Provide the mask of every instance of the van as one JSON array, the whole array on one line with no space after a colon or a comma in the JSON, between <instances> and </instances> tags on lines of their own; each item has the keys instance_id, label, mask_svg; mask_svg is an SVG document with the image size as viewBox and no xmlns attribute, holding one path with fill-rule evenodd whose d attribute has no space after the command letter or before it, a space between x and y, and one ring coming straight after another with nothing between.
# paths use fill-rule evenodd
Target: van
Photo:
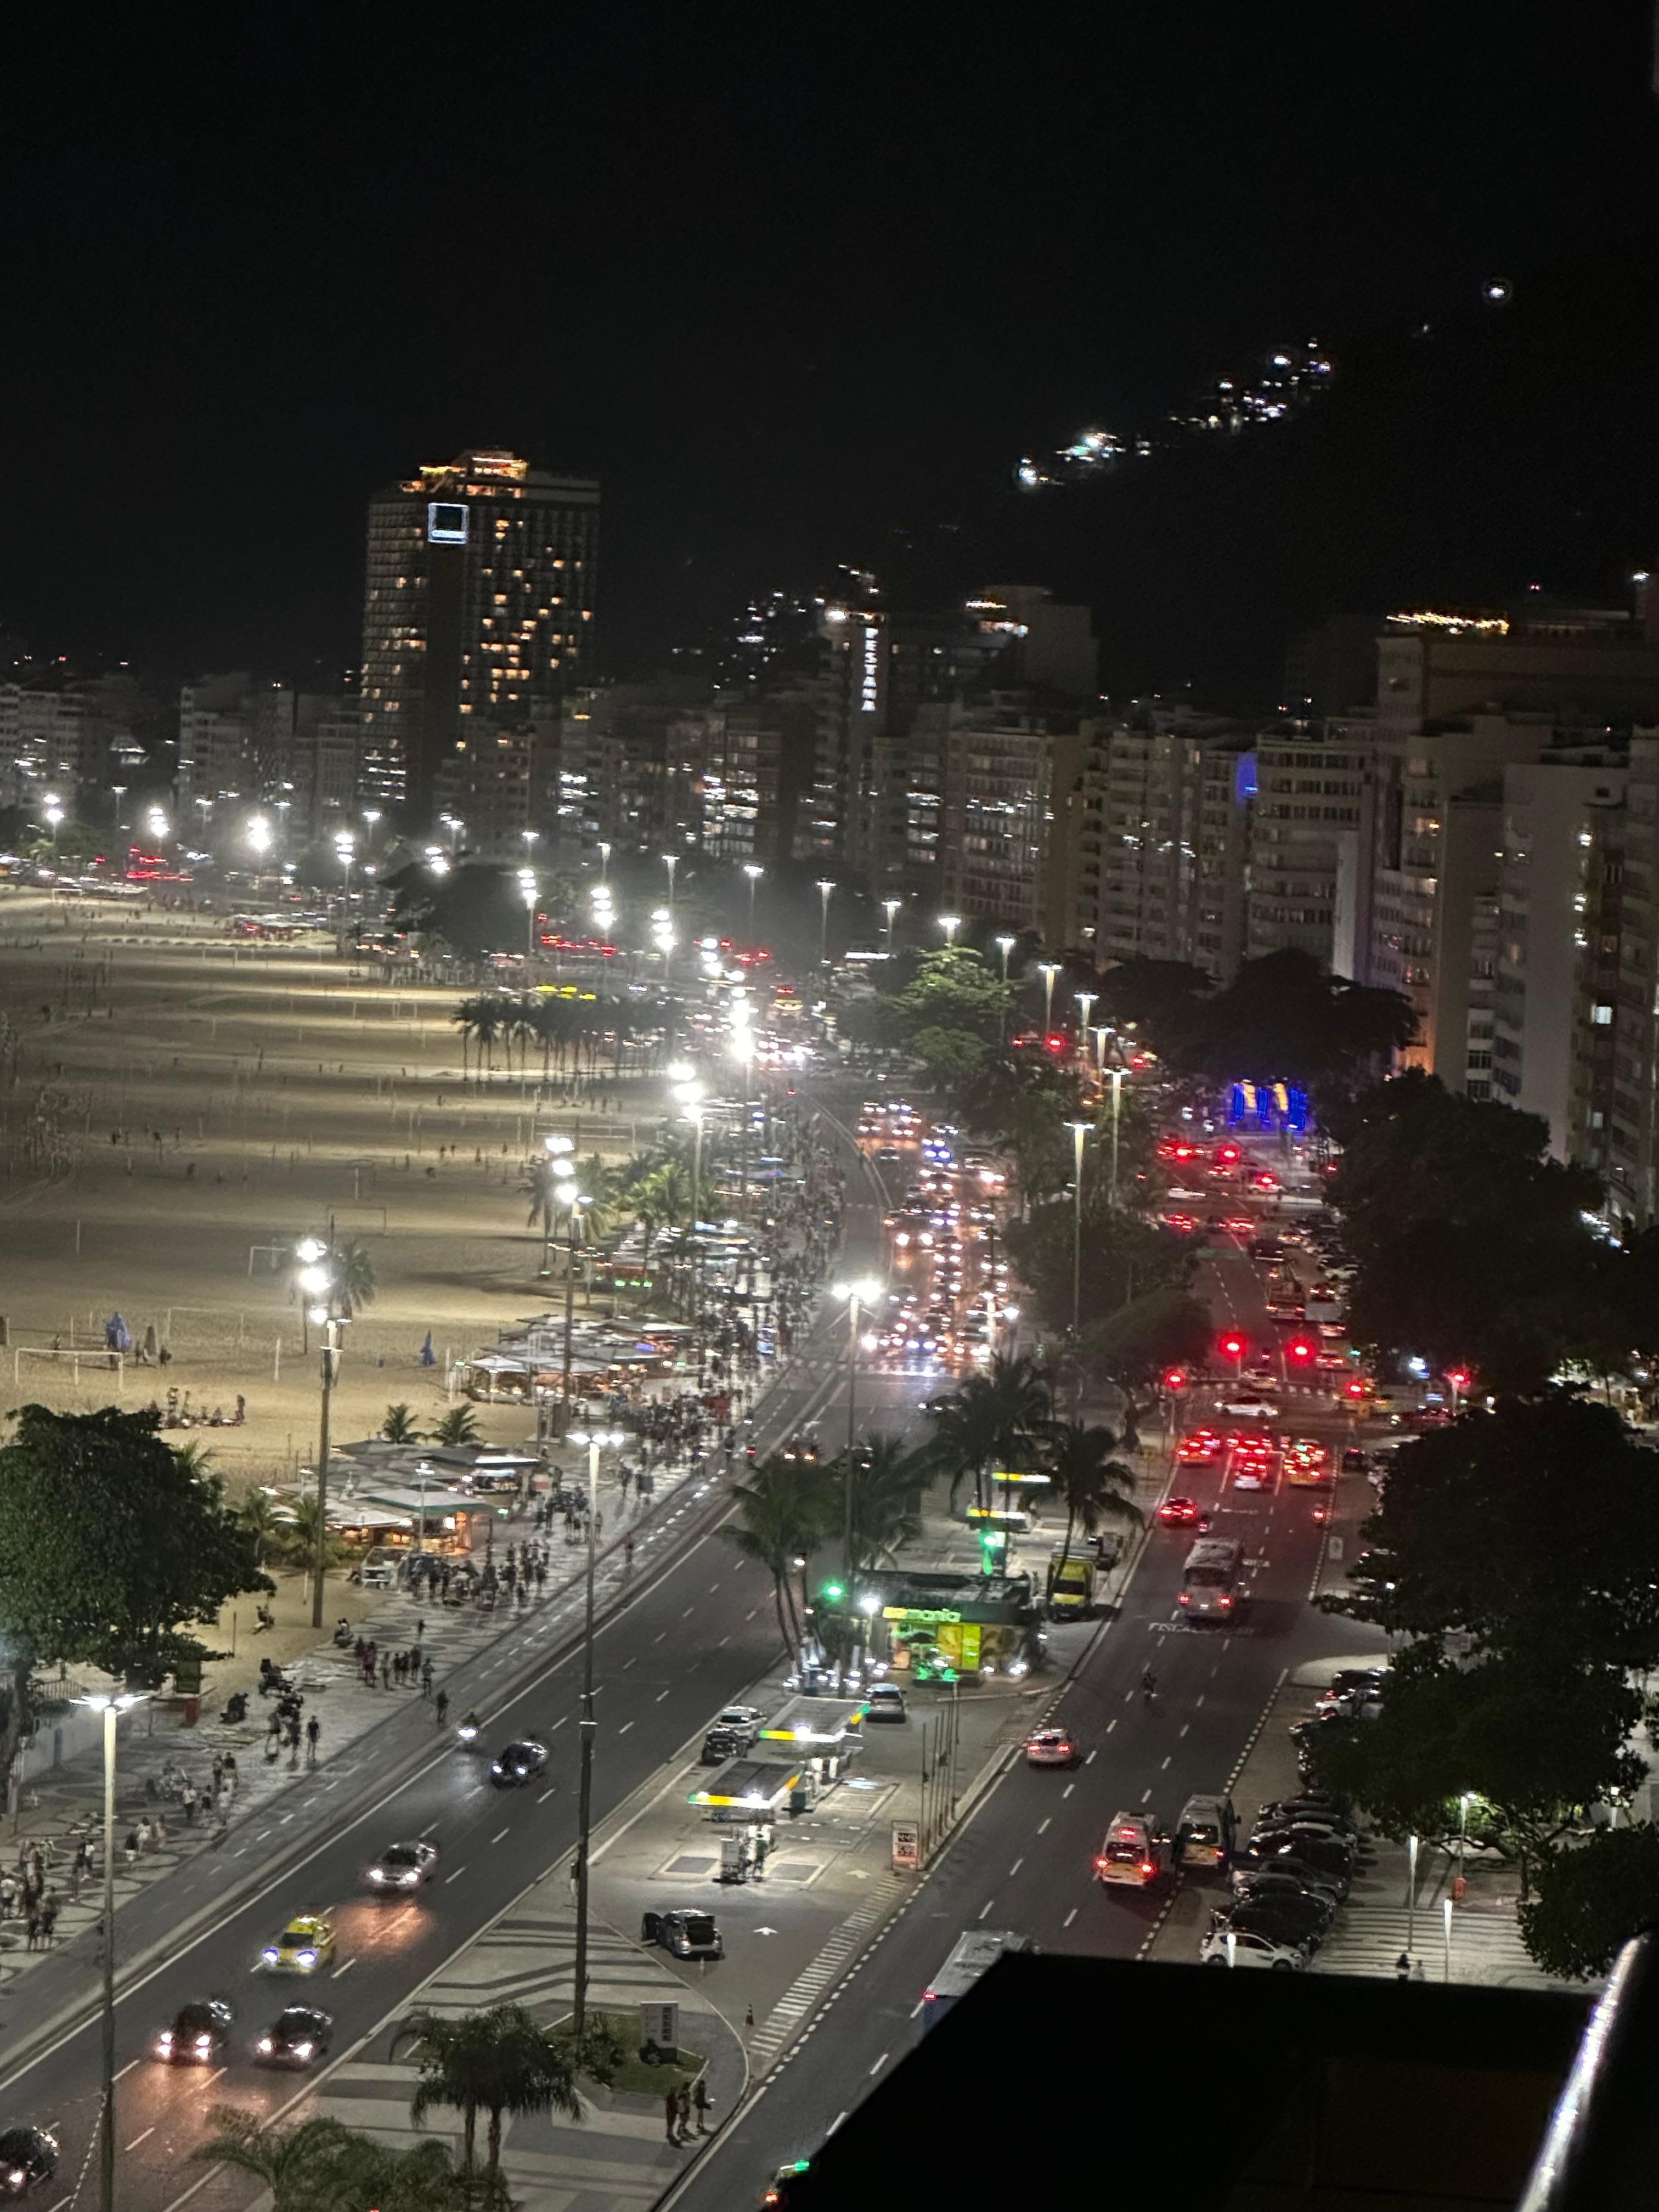
<instances>
[{"instance_id":1,"label":"van","mask_svg":"<svg viewBox=\"0 0 1659 2212\"><path fill-rule=\"evenodd\" d=\"M396 1587L398 1577L398 1564L396 1555L378 1546L366 1553L357 1571L357 1580L364 1589L388 1589Z\"/></svg>"},{"instance_id":2,"label":"van","mask_svg":"<svg viewBox=\"0 0 1659 2212\"><path fill-rule=\"evenodd\" d=\"M1093 1607L1095 1591L1095 1560L1085 1552L1071 1551L1063 1559L1058 1548L1052 1556L1048 1577L1048 1608L1054 1619L1084 1618Z\"/></svg>"},{"instance_id":3,"label":"van","mask_svg":"<svg viewBox=\"0 0 1659 2212\"><path fill-rule=\"evenodd\" d=\"M1224 1796L1200 1794L1190 1796L1182 1808L1175 1832L1175 1864L1179 1868L1224 1869L1231 1857L1236 1841L1237 1818L1231 1799Z\"/></svg>"}]
</instances>

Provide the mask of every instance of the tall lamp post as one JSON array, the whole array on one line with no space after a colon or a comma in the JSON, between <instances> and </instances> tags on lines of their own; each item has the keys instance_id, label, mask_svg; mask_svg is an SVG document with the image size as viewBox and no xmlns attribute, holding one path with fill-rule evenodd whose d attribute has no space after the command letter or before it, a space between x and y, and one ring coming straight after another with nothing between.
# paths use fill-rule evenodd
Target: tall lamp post
<instances>
[{"instance_id":1,"label":"tall lamp post","mask_svg":"<svg viewBox=\"0 0 1659 2212\"><path fill-rule=\"evenodd\" d=\"M597 847L600 855L600 880L602 884L606 883L609 860L612 848L611 842L601 840Z\"/></svg>"},{"instance_id":2,"label":"tall lamp post","mask_svg":"<svg viewBox=\"0 0 1659 2212\"><path fill-rule=\"evenodd\" d=\"M574 1297L574 1267L582 1209L592 1202L587 1195L580 1193L573 1179L557 1183L554 1194L556 1201L568 1211L568 1227L561 1397L561 1432L569 1421L573 1380ZM574 1177L574 1159L568 1163L567 1172Z\"/></svg>"},{"instance_id":3,"label":"tall lamp post","mask_svg":"<svg viewBox=\"0 0 1659 2212\"><path fill-rule=\"evenodd\" d=\"M526 957L527 964L533 960L535 950L535 925L538 901L537 878L534 869L526 865L518 871L517 879L526 908Z\"/></svg>"},{"instance_id":4,"label":"tall lamp post","mask_svg":"<svg viewBox=\"0 0 1659 2212\"><path fill-rule=\"evenodd\" d=\"M853 1510L856 1429L856 1382L861 1309L872 1309L882 1294L882 1285L874 1277L863 1277L834 1285L833 1296L847 1303L848 1319L847 1395L848 1408L843 1545L846 1601L851 1616L854 1607Z\"/></svg>"},{"instance_id":5,"label":"tall lamp post","mask_svg":"<svg viewBox=\"0 0 1659 2212\"><path fill-rule=\"evenodd\" d=\"M1109 1195L1111 1204L1115 1206L1117 1200L1119 1156L1119 1136L1121 1090L1124 1071L1121 1066L1115 1066L1109 1071L1112 1110Z\"/></svg>"},{"instance_id":6,"label":"tall lamp post","mask_svg":"<svg viewBox=\"0 0 1659 2212\"><path fill-rule=\"evenodd\" d=\"M103 1713L104 1781L102 2002L101 2006L101 2103L100 2142L100 2212L114 2212L115 2033L114 1996L114 1848L118 1717L141 1702L140 1692L121 1692L90 1693L77 1701Z\"/></svg>"},{"instance_id":7,"label":"tall lamp post","mask_svg":"<svg viewBox=\"0 0 1659 2212\"><path fill-rule=\"evenodd\" d=\"M580 1730L579 1837L577 1856L577 1920L574 1969L574 2023L578 2045L584 2032L586 1985L589 1860L593 1753L597 1724L593 1705L594 1598L599 1456L604 1447L622 1445L626 1440L625 1431L592 1430L569 1432L568 1441L586 1448L588 1457L588 1498L582 1698Z\"/></svg>"},{"instance_id":8,"label":"tall lamp post","mask_svg":"<svg viewBox=\"0 0 1659 2212\"><path fill-rule=\"evenodd\" d=\"M748 927L751 941L755 932L756 893L758 882L765 872L763 866L752 862L744 864L743 872L748 882Z\"/></svg>"},{"instance_id":9,"label":"tall lamp post","mask_svg":"<svg viewBox=\"0 0 1659 2212\"><path fill-rule=\"evenodd\" d=\"M318 1515L312 1620L313 1628L322 1628L324 1618L324 1592L328 1539L326 1512L332 1392L337 1377L340 1347L337 1332L348 1317L334 1311L335 1273L328 1247L319 1239L311 1237L301 1241L296 1252L304 1264L300 1277L301 1289L313 1299L307 1318L323 1332L320 1361L321 1382L317 1481Z\"/></svg>"},{"instance_id":10,"label":"tall lamp post","mask_svg":"<svg viewBox=\"0 0 1659 2212\"><path fill-rule=\"evenodd\" d=\"M1074 1218L1072 1341L1075 1402L1080 1407L1082 1395L1082 1379L1080 1362L1080 1287L1083 1211L1082 1203L1083 1172L1085 1142L1092 1125L1083 1120L1073 1120L1066 1124L1073 1134L1074 1154Z\"/></svg>"},{"instance_id":11,"label":"tall lamp post","mask_svg":"<svg viewBox=\"0 0 1659 2212\"><path fill-rule=\"evenodd\" d=\"M1038 971L1043 978L1045 992L1044 1035L1052 1028L1052 1012L1054 981L1061 971L1058 963L1039 963Z\"/></svg>"},{"instance_id":12,"label":"tall lamp post","mask_svg":"<svg viewBox=\"0 0 1659 2212\"><path fill-rule=\"evenodd\" d=\"M819 962L822 966L827 962L827 922L830 899L836 886L832 879L816 879L821 902Z\"/></svg>"},{"instance_id":13,"label":"tall lamp post","mask_svg":"<svg viewBox=\"0 0 1659 2212\"><path fill-rule=\"evenodd\" d=\"M939 926L945 934L947 947L953 948L957 933L961 926L961 916L954 915L941 915L938 919Z\"/></svg>"},{"instance_id":14,"label":"tall lamp post","mask_svg":"<svg viewBox=\"0 0 1659 2212\"><path fill-rule=\"evenodd\" d=\"M892 951L895 919L902 904L902 899L890 898L881 902L886 919L887 952L890 957Z\"/></svg>"},{"instance_id":15,"label":"tall lamp post","mask_svg":"<svg viewBox=\"0 0 1659 2212\"><path fill-rule=\"evenodd\" d=\"M671 922L672 919L675 887L675 877L678 856L673 854L665 854L662 855L667 875L668 896L668 910Z\"/></svg>"},{"instance_id":16,"label":"tall lamp post","mask_svg":"<svg viewBox=\"0 0 1659 2212\"><path fill-rule=\"evenodd\" d=\"M544 1277L551 1275L551 1246L555 1204L562 1203L559 1193L574 1175L574 1142L568 1136L550 1135L544 1139L549 1186L543 1194L548 1202L544 1205L544 1250L541 1273Z\"/></svg>"},{"instance_id":17,"label":"tall lamp post","mask_svg":"<svg viewBox=\"0 0 1659 2212\"><path fill-rule=\"evenodd\" d=\"M1098 994L1089 992L1080 992L1076 994L1076 1002L1080 1010L1079 1043L1081 1074L1086 1076L1088 1065L1089 1046L1090 1012Z\"/></svg>"}]
</instances>

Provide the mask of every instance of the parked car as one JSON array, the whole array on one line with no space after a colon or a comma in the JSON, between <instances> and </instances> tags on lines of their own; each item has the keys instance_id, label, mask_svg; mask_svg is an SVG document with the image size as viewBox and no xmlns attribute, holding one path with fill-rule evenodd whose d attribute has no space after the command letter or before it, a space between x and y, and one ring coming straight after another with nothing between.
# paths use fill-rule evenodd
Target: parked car
<instances>
[{"instance_id":1,"label":"parked car","mask_svg":"<svg viewBox=\"0 0 1659 2212\"><path fill-rule=\"evenodd\" d=\"M1246 1928L1232 1929L1222 1925L1212 1927L1200 1945L1200 1960L1206 1965L1225 1966L1231 1965L1291 1971L1304 1968L1309 1955L1301 1945ZM1233 1940L1230 1948L1228 1938L1231 1933Z\"/></svg>"},{"instance_id":2,"label":"parked car","mask_svg":"<svg viewBox=\"0 0 1659 2212\"><path fill-rule=\"evenodd\" d=\"M723 1940L712 1915L695 1909L676 1908L663 1912L647 1911L641 1916L641 1941L658 1945L679 1958L717 1959L724 1957Z\"/></svg>"},{"instance_id":3,"label":"parked car","mask_svg":"<svg viewBox=\"0 0 1659 2212\"><path fill-rule=\"evenodd\" d=\"M1317 1864L1288 1845L1281 1850L1255 1854L1247 1850L1235 1863L1231 1882L1237 1893L1255 1875L1266 1873L1288 1875L1314 1893L1328 1899L1334 1906L1346 1896L1351 1882L1346 1869Z\"/></svg>"},{"instance_id":4,"label":"parked car","mask_svg":"<svg viewBox=\"0 0 1659 2212\"><path fill-rule=\"evenodd\" d=\"M882 1681L872 1684L866 1696L866 1718L871 1722L902 1723L908 1718L905 1694L901 1686L894 1682Z\"/></svg>"}]
</instances>

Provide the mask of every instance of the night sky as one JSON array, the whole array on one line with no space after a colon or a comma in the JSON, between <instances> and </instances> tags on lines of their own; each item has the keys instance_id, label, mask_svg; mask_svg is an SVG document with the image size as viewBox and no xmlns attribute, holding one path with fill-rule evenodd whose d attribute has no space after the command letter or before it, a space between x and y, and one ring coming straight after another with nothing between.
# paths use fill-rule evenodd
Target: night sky
<instances>
[{"instance_id":1,"label":"night sky","mask_svg":"<svg viewBox=\"0 0 1659 2212\"><path fill-rule=\"evenodd\" d=\"M382 9L247 11L186 38L168 10L76 26L59 11L8 64L3 413L10 449L0 553L0 634L33 647L180 671L251 664L302 678L356 657L363 501L373 487L471 443L502 443L605 480L604 652L615 670L635 671L752 589L811 586L838 558L866 562L907 589L1017 573L1097 601L1111 680L1258 683L1292 623L1421 575L1434 590L1513 588L1540 564L1562 589L1606 588L1645 526L1619 410L1644 405L1611 354L1628 343L1651 386L1656 146L1650 19L1638 3L1579 10L1478 0L1366 9L1305 6L926 9L549 7L410 13ZM1328 425L1298 424L1269 459L1180 464L1124 491L1014 498L1012 466L1096 422L1133 432L1280 339L1332 346L1346 379ZM1491 421L1534 385L1557 468L1534 507L1490 516L1480 469L1444 502L1447 455L1527 470L1527 425ZM1296 547L1346 544L1365 524L1342 491L1370 466L1390 514L1370 519L1388 572L1301 561ZM1496 369L1481 280L1511 276L1529 367ZM1443 349L1425 380L1407 335L1426 320ZM1400 486L1419 452L1440 490ZM1560 327L1602 307L1620 329Z\"/></svg>"}]
</instances>

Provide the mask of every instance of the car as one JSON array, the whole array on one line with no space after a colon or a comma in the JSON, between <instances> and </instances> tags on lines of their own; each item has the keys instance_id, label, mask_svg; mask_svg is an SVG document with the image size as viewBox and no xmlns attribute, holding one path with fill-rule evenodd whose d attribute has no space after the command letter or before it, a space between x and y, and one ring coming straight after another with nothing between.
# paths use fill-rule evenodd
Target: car
<instances>
[{"instance_id":1,"label":"car","mask_svg":"<svg viewBox=\"0 0 1659 2212\"><path fill-rule=\"evenodd\" d=\"M0 2195L15 2199L23 2197L28 2190L51 2179L56 2171L59 2148L58 2140L49 2130L21 2124L0 2130Z\"/></svg>"},{"instance_id":2,"label":"car","mask_svg":"<svg viewBox=\"0 0 1659 2212\"><path fill-rule=\"evenodd\" d=\"M1299 1970L1306 1966L1309 1954L1302 1944L1246 1927L1235 1928L1224 1923L1212 1927L1200 1946L1200 1960L1206 1965L1225 1966L1231 1965L1287 1971Z\"/></svg>"},{"instance_id":3,"label":"car","mask_svg":"<svg viewBox=\"0 0 1659 2212\"><path fill-rule=\"evenodd\" d=\"M810 2160L803 2157L777 2167L772 2180L760 2199L762 2212L780 2212L780 2208L787 2208L792 2191L810 2169Z\"/></svg>"},{"instance_id":4,"label":"car","mask_svg":"<svg viewBox=\"0 0 1659 2212\"><path fill-rule=\"evenodd\" d=\"M1236 1459L1230 1474L1233 1489L1243 1492L1256 1492L1273 1486L1273 1469L1270 1460L1251 1455Z\"/></svg>"},{"instance_id":5,"label":"car","mask_svg":"<svg viewBox=\"0 0 1659 2212\"><path fill-rule=\"evenodd\" d=\"M1121 1810L1112 1820L1095 1862L1096 1878L1102 1883L1127 1884L1143 1888L1160 1877L1168 1862L1168 1841L1155 1832L1150 1821L1143 1815Z\"/></svg>"},{"instance_id":6,"label":"car","mask_svg":"<svg viewBox=\"0 0 1659 2212\"><path fill-rule=\"evenodd\" d=\"M1340 1456L1340 1468L1343 1473L1365 1473L1370 1464L1369 1455L1363 1448L1349 1446L1343 1449Z\"/></svg>"},{"instance_id":7,"label":"car","mask_svg":"<svg viewBox=\"0 0 1659 2212\"><path fill-rule=\"evenodd\" d=\"M1027 1740L1025 1749L1026 1763L1030 1766L1075 1768L1081 1763L1082 1754L1079 1748L1066 1732L1059 1729L1043 1729L1036 1731Z\"/></svg>"},{"instance_id":8,"label":"car","mask_svg":"<svg viewBox=\"0 0 1659 2212\"><path fill-rule=\"evenodd\" d=\"M1350 1885L1349 1876L1340 1869L1317 1865L1289 1849L1254 1857L1247 1851L1235 1862L1231 1880L1236 1892L1241 1891L1255 1876L1265 1874L1288 1876L1315 1894L1327 1899L1334 1907L1346 1896Z\"/></svg>"},{"instance_id":9,"label":"car","mask_svg":"<svg viewBox=\"0 0 1659 2212\"><path fill-rule=\"evenodd\" d=\"M1240 1899L1248 1901L1300 1900L1310 1909L1322 1929L1328 1927L1335 1916L1338 1901L1328 1893L1318 1891L1295 1876L1272 1868L1244 1874L1237 1885L1236 1893Z\"/></svg>"},{"instance_id":10,"label":"car","mask_svg":"<svg viewBox=\"0 0 1659 2212\"><path fill-rule=\"evenodd\" d=\"M320 1915L295 1915L276 1940L263 1948L259 1964L268 1971L309 1973L329 1963L334 1955L335 1936L331 1924Z\"/></svg>"},{"instance_id":11,"label":"car","mask_svg":"<svg viewBox=\"0 0 1659 2212\"><path fill-rule=\"evenodd\" d=\"M520 1787L540 1776L545 1771L549 1755L546 1747L535 1739L525 1738L507 1744L492 1761L490 1770L491 1780L497 1787Z\"/></svg>"},{"instance_id":12,"label":"car","mask_svg":"<svg viewBox=\"0 0 1659 2212\"><path fill-rule=\"evenodd\" d=\"M256 2040L254 2052L257 2063L267 2065L307 2066L324 2057L331 2046L333 2030L332 2016L312 2007L295 2006L286 2008Z\"/></svg>"},{"instance_id":13,"label":"car","mask_svg":"<svg viewBox=\"0 0 1659 2212\"><path fill-rule=\"evenodd\" d=\"M1352 1884L1357 1855L1349 1844L1331 1832L1299 1826L1273 1830L1251 1838L1239 1860L1258 1869L1288 1856L1304 1866L1320 1869L1347 1887Z\"/></svg>"},{"instance_id":14,"label":"car","mask_svg":"<svg viewBox=\"0 0 1659 2212\"><path fill-rule=\"evenodd\" d=\"M894 1682L880 1681L872 1685L866 1694L866 1719L872 1722L902 1723L907 1721L908 1714L904 1692L901 1686Z\"/></svg>"},{"instance_id":15,"label":"car","mask_svg":"<svg viewBox=\"0 0 1659 2212\"><path fill-rule=\"evenodd\" d=\"M1264 1832L1273 1827L1299 1822L1328 1826L1337 1832L1354 1836L1358 1833L1354 1822L1331 1798L1310 1793L1299 1797L1268 1802L1261 1808L1255 1824L1257 1830Z\"/></svg>"},{"instance_id":16,"label":"car","mask_svg":"<svg viewBox=\"0 0 1659 2212\"><path fill-rule=\"evenodd\" d=\"M675 1908L663 1912L647 1911L641 1916L641 1941L658 1945L678 1958L717 1959L724 1957L723 1939L711 1914L694 1908Z\"/></svg>"},{"instance_id":17,"label":"car","mask_svg":"<svg viewBox=\"0 0 1659 2212\"><path fill-rule=\"evenodd\" d=\"M1237 1892L1232 1907L1216 1916L1236 1928L1247 1927L1266 1933L1280 1935L1316 1949L1327 1930L1334 1913L1308 1893L1290 1890L1267 1890L1253 1887Z\"/></svg>"},{"instance_id":18,"label":"car","mask_svg":"<svg viewBox=\"0 0 1659 2212\"><path fill-rule=\"evenodd\" d=\"M1222 1449L1222 1438L1213 1431L1200 1428L1190 1431L1182 1440L1176 1450L1177 1462L1183 1464L1209 1464L1215 1461Z\"/></svg>"},{"instance_id":19,"label":"car","mask_svg":"<svg viewBox=\"0 0 1659 2212\"><path fill-rule=\"evenodd\" d=\"M700 1763L705 1765L717 1765L744 1755L752 1745L753 1737L744 1732L716 1727L708 1730L704 1738L700 1756Z\"/></svg>"},{"instance_id":20,"label":"car","mask_svg":"<svg viewBox=\"0 0 1659 2212\"><path fill-rule=\"evenodd\" d=\"M434 1872L440 1854L436 1844L428 1841L398 1842L389 1845L366 1871L365 1880L370 1887L383 1893L407 1893L422 1887Z\"/></svg>"},{"instance_id":21,"label":"car","mask_svg":"<svg viewBox=\"0 0 1659 2212\"><path fill-rule=\"evenodd\" d=\"M1168 1498L1157 1510L1157 1517L1161 1525L1170 1527L1188 1527L1195 1524L1200 1517L1200 1509L1194 1500L1183 1494Z\"/></svg>"},{"instance_id":22,"label":"car","mask_svg":"<svg viewBox=\"0 0 1659 2212\"><path fill-rule=\"evenodd\" d=\"M904 1155L898 1148L889 1146L878 1148L873 1156L876 1164L885 1166L899 1166L904 1164Z\"/></svg>"},{"instance_id":23,"label":"car","mask_svg":"<svg viewBox=\"0 0 1659 2212\"><path fill-rule=\"evenodd\" d=\"M1276 1419L1279 1417L1280 1409L1277 1402L1259 1395L1242 1394L1222 1400L1220 1410L1230 1417Z\"/></svg>"},{"instance_id":24,"label":"car","mask_svg":"<svg viewBox=\"0 0 1659 2212\"><path fill-rule=\"evenodd\" d=\"M1249 1241L1248 1247L1249 1256L1255 1261L1276 1261L1283 1256L1283 1245L1279 1237L1258 1236Z\"/></svg>"},{"instance_id":25,"label":"car","mask_svg":"<svg viewBox=\"0 0 1659 2212\"><path fill-rule=\"evenodd\" d=\"M188 2003L179 2011L171 2025L158 2031L152 2046L154 2056L167 2063L210 2063L225 2048L234 2021L231 2008L221 2000L210 1999Z\"/></svg>"}]
</instances>

